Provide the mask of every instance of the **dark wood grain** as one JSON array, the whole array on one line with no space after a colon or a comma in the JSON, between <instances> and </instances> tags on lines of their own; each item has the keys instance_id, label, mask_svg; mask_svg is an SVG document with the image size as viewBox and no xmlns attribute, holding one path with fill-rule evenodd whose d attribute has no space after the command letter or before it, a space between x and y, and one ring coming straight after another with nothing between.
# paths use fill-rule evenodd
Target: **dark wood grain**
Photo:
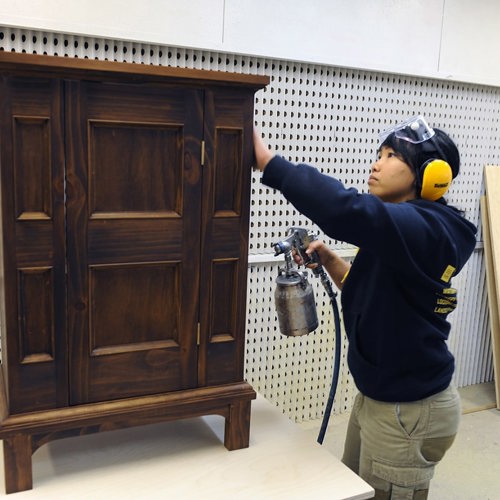
<instances>
[{"instance_id":1,"label":"dark wood grain","mask_svg":"<svg viewBox=\"0 0 500 500\"><path fill-rule=\"evenodd\" d=\"M243 379L249 208L254 91L269 82L266 77L0 52L1 275L2 361L0 376L0 438L4 440L6 491L10 493L32 488L31 453L53 439L169 420L215 414L225 418L224 444L230 451L249 445L250 407L256 393Z\"/></svg>"}]
</instances>

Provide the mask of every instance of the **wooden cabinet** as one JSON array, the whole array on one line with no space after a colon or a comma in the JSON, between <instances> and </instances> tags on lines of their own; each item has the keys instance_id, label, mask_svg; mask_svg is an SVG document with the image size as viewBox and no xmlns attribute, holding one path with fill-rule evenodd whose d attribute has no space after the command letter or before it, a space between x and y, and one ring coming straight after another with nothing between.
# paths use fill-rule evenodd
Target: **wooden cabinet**
<instances>
[{"instance_id":1,"label":"wooden cabinet","mask_svg":"<svg viewBox=\"0 0 500 500\"><path fill-rule=\"evenodd\" d=\"M251 401L256 393L243 379L250 177L254 92L267 83L267 77L0 52L1 272L2 365L0 438L4 440L7 493L31 488L31 454L43 443L61 437L159 421L218 413L225 418L225 445L229 450L248 446Z\"/></svg>"}]
</instances>

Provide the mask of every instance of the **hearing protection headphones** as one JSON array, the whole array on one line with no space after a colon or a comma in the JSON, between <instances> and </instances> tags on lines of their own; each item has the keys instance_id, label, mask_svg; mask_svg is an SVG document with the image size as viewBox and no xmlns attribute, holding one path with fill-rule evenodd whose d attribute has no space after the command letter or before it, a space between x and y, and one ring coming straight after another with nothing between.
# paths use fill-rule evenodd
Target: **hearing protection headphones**
<instances>
[{"instance_id":1,"label":"hearing protection headphones","mask_svg":"<svg viewBox=\"0 0 500 500\"><path fill-rule=\"evenodd\" d=\"M427 200L434 201L445 195L449 188L453 179L452 170L449 164L445 161L441 159L429 159L420 168L418 173L420 192L420 197Z\"/></svg>"},{"instance_id":2,"label":"hearing protection headphones","mask_svg":"<svg viewBox=\"0 0 500 500\"><path fill-rule=\"evenodd\" d=\"M433 147L425 149L422 153L433 151L437 151L436 158L431 158L426 160L418 167L418 158L416 161L417 165L413 165L417 172L417 194L423 199L434 201L439 199L446 193L450 186L453 178L453 172L449 163L444 160L446 156L441 149L435 137L435 130L430 128L423 116L419 115L411 118L395 126L381 132L379 135L380 144L383 144L392 133L397 138L414 145L419 145L423 143L431 143Z\"/></svg>"}]
</instances>

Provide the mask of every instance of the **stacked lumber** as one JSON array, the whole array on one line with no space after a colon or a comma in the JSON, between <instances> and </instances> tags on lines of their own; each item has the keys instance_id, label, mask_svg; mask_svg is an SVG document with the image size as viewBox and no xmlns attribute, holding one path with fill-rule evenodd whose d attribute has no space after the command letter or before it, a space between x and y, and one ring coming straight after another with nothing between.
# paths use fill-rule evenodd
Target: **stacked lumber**
<instances>
[{"instance_id":1,"label":"stacked lumber","mask_svg":"<svg viewBox=\"0 0 500 500\"><path fill-rule=\"evenodd\" d=\"M484 170L486 194L481 199L481 211L485 260L486 268L489 307L495 379L496 405L500 410L500 288L500 166L486 166Z\"/></svg>"}]
</instances>

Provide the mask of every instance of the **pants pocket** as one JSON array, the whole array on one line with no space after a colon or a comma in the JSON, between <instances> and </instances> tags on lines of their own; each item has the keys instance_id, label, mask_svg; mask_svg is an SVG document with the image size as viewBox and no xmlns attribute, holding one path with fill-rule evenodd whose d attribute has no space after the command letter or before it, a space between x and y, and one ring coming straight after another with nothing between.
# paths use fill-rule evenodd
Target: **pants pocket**
<instances>
[{"instance_id":1,"label":"pants pocket","mask_svg":"<svg viewBox=\"0 0 500 500\"><path fill-rule=\"evenodd\" d=\"M372 473L376 478L378 484L372 485L374 488L386 491L393 491L391 498L413 498L413 493L417 490L423 490L428 489L430 481L434 474L434 466L422 467L408 467L396 466L374 461L372 464Z\"/></svg>"},{"instance_id":2,"label":"pants pocket","mask_svg":"<svg viewBox=\"0 0 500 500\"><path fill-rule=\"evenodd\" d=\"M426 419L428 412L423 410L428 410L422 404L421 402L413 402L409 403L400 403L395 406L396 413L396 417L399 425L406 437L410 438L421 428L426 425L427 421Z\"/></svg>"},{"instance_id":3,"label":"pants pocket","mask_svg":"<svg viewBox=\"0 0 500 500\"><path fill-rule=\"evenodd\" d=\"M421 452L423 456L427 461L432 462L439 462L443 457L448 449L450 448L454 441L455 435L451 436L445 437L430 438L424 439L421 448Z\"/></svg>"}]
</instances>

